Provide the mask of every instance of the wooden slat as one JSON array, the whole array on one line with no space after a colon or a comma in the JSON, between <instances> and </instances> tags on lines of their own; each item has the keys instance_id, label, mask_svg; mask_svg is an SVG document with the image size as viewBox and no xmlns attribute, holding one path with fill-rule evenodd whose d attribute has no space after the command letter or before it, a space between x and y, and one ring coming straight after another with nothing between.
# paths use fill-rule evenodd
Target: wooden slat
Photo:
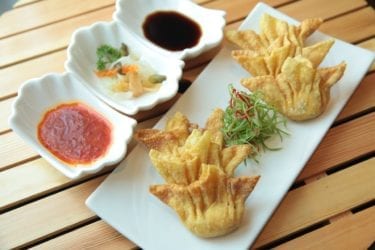
<instances>
[{"instance_id":1,"label":"wooden slat","mask_svg":"<svg viewBox=\"0 0 375 250\"><path fill-rule=\"evenodd\" d=\"M83 223L96 217L86 206L84 202L87 198L103 180L105 177L99 177L83 184L34 202L9 212L4 213L0 215L0 246L5 249L20 247L48 237L49 236Z\"/></svg>"},{"instance_id":2,"label":"wooden slat","mask_svg":"<svg viewBox=\"0 0 375 250\"><path fill-rule=\"evenodd\" d=\"M375 199L375 183L373 180L375 177L375 158L366 161L350 167L334 174L320 179L316 181L291 191L288 193L256 241L255 248L269 243L298 231L309 226L329 218L334 215L353 208L359 205Z\"/></svg>"},{"instance_id":3,"label":"wooden slat","mask_svg":"<svg viewBox=\"0 0 375 250\"><path fill-rule=\"evenodd\" d=\"M11 106L14 100L15 99L6 99L8 100L0 101L0 133L5 131L8 130L9 130L8 118L11 113Z\"/></svg>"},{"instance_id":4,"label":"wooden slat","mask_svg":"<svg viewBox=\"0 0 375 250\"><path fill-rule=\"evenodd\" d=\"M374 206L350 216L348 216L322 228L302 236L275 248L280 250L285 249L322 249L320 250L328 249L368 249L375 239L375 208Z\"/></svg>"},{"instance_id":5,"label":"wooden slat","mask_svg":"<svg viewBox=\"0 0 375 250\"><path fill-rule=\"evenodd\" d=\"M37 157L37 154L29 145L22 141L22 139L12 132L0 135L0 145L2 145L0 148L0 171L7 168L11 165L24 161L31 158Z\"/></svg>"},{"instance_id":6,"label":"wooden slat","mask_svg":"<svg viewBox=\"0 0 375 250\"><path fill-rule=\"evenodd\" d=\"M32 78L39 77L45 74L53 72L59 72L59 73L64 71L64 63L67 57L66 55L66 51L62 50L51 54L20 63L10 67L0 70L0 99L16 95L18 89L22 83Z\"/></svg>"},{"instance_id":7,"label":"wooden slat","mask_svg":"<svg viewBox=\"0 0 375 250\"><path fill-rule=\"evenodd\" d=\"M339 165L364 155L374 152L375 148L375 112L374 112L367 115L333 128L327 134L323 139L314 153L297 179L298 180L302 180L309 177L324 171L335 166Z\"/></svg>"},{"instance_id":8,"label":"wooden slat","mask_svg":"<svg viewBox=\"0 0 375 250\"><path fill-rule=\"evenodd\" d=\"M47 249L76 249L78 245L80 249L109 249L113 250L115 249L119 249L130 250L138 247L133 243L124 237L103 221L99 221L68 233L61 236L48 241L40 245L34 246L33 249L40 249L38 250Z\"/></svg>"},{"instance_id":9,"label":"wooden slat","mask_svg":"<svg viewBox=\"0 0 375 250\"><path fill-rule=\"evenodd\" d=\"M225 10L227 14L226 19L228 23L232 22L236 20L242 19L248 15L248 14L252 9L258 2L259 1L253 0L246 0L248 1L240 0L233 0L229 1L225 0L217 0L215 1L210 2L205 6L209 8L220 9L221 9ZM263 2L271 6L276 6L290 2L294 1L292 0L265 0Z\"/></svg>"},{"instance_id":10,"label":"wooden slat","mask_svg":"<svg viewBox=\"0 0 375 250\"><path fill-rule=\"evenodd\" d=\"M0 48L8 53L2 55L2 59L0 63L0 67L4 67L4 66L37 56L42 54L61 49L66 47L70 39L71 34L80 27L90 25L97 21L109 21L114 10L114 6L103 8L103 9L70 19L27 32L0 40Z\"/></svg>"},{"instance_id":11,"label":"wooden slat","mask_svg":"<svg viewBox=\"0 0 375 250\"><path fill-rule=\"evenodd\" d=\"M375 52L375 38L371 38L373 39L370 39L361 43L361 47L372 51ZM369 70L370 71L375 71L375 63L374 61Z\"/></svg>"},{"instance_id":12,"label":"wooden slat","mask_svg":"<svg viewBox=\"0 0 375 250\"><path fill-rule=\"evenodd\" d=\"M281 7L279 10L301 21L307 18L312 18L319 17L325 19L331 18L339 14L345 13L358 8L366 6L367 4L365 0L347 0L337 1L315 0L304 0L302 1L298 1L292 4L289 4Z\"/></svg>"},{"instance_id":13,"label":"wooden slat","mask_svg":"<svg viewBox=\"0 0 375 250\"><path fill-rule=\"evenodd\" d=\"M366 39L372 37L375 33L375 16L374 11L371 6L363 9L359 10L323 23L319 30L323 32L331 35L339 39L352 43Z\"/></svg>"},{"instance_id":14,"label":"wooden slat","mask_svg":"<svg viewBox=\"0 0 375 250\"><path fill-rule=\"evenodd\" d=\"M15 7L20 7L26 5L34 3L41 1L44 1L42 0L19 0L15 3L14 7L17 8Z\"/></svg>"},{"instance_id":15,"label":"wooden slat","mask_svg":"<svg viewBox=\"0 0 375 250\"><path fill-rule=\"evenodd\" d=\"M109 5L113 5L116 1L112 0L82 0L78 1L72 0L65 0L63 5L59 0L49 0L47 1L43 1L21 8L17 8L4 14L0 20L0 38L8 36L45 25L65 19L101 8ZM26 21L20 21L20 17L22 17ZM55 7L59 5L59 9Z\"/></svg>"},{"instance_id":16,"label":"wooden slat","mask_svg":"<svg viewBox=\"0 0 375 250\"><path fill-rule=\"evenodd\" d=\"M0 181L1 185L0 194L0 211L8 208L11 206L15 206L26 199L29 200L42 195L50 193L59 188L63 187L68 183L72 182L72 180L66 177L48 163L43 159L38 159L18 166L0 173Z\"/></svg>"},{"instance_id":17,"label":"wooden slat","mask_svg":"<svg viewBox=\"0 0 375 250\"><path fill-rule=\"evenodd\" d=\"M366 76L362 81L357 89L349 100L346 105L337 117L336 122L347 118L357 113L375 108L375 90L374 86L375 80L375 72Z\"/></svg>"}]
</instances>

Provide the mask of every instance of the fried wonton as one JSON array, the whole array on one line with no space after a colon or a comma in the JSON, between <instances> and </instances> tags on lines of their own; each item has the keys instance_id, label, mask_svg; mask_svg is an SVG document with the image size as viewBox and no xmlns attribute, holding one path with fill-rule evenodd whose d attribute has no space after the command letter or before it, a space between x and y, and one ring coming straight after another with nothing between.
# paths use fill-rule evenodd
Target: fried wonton
<instances>
[{"instance_id":1,"label":"fried wonton","mask_svg":"<svg viewBox=\"0 0 375 250\"><path fill-rule=\"evenodd\" d=\"M257 183L259 176L233 178L226 175L221 169L214 165L208 165L204 164L202 174L198 180L188 185L167 184L150 186L150 192L176 211L184 225L195 234L202 237L214 237L226 234L238 228L241 222L245 208L245 201Z\"/></svg>"},{"instance_id":2,"label":"fried wonton","mask_svg":"<svg viewBox=\"0 0 375 250\"><path fill-rule=\"evenodd\" d=\"M311 119L317 117L325 110L330 98L330 89L342 76L345 70L346 66L344 62L336 66L327 68L315 69L309 60L301 56L293 58L287 58L281 69L281 73L276 76L260 76L252 78L243 79L241 82L245 87L252 91L261 91L264 96L264 100L275 107L279 111L289 118L298 121Z\"/></svg>"},{"instance_id":3,"label":"fried wonton","mask_svg":"<svg viewBox=\"0 0 375 250\"><path fill-rule=\"evenodd\" d=\"M290 25L286 22L273 17L267 14L263 14L260 20L260 29L261 31L259 35L254 30L230 30L225 33L226 38L230 41L236 44L243 49L247 50L251 50L261 55L268 55L271 49L283 47L284 45L291 44L294 49L292 54L300 54L298 50L301 50L304 46L305 39L318 29L322 22L322 19L318 18L312 18L303 20L299 26Z\"/></svg>"},{"instance_id":4,"label":"fried wonton","mask_svg":"<svg viewBox=\"0 0 375 250\"><path fill-rule=\"evenodd\" d=\"M142 129L137 131L135 136L137 140L142 142L150 149L149 156L154 166L167 183L183 184L187 185L199 179L202 164L214 164L221 168L227 175L232 176L237 166L252 153L252 147L249 145L236 145L229 147L224 147L224 141L222 132L224 111L220 109L215 109L208 118L204 129L199 129L195 126L192 126L188 119L180 113L176 113L167 123L165 130L149 129Z\"/></svg>"},{"instance_id":5,"label":"fried wonton","mask_svg":"<svg viewBox=\"0 0 375 250\"><path fill-rule=\"evenodd\" d=\"M152 162L155 167L167 183L183 184L187 185L199 179L202 169L202 164L215 164L224 172L230 176L232 176L237 166L252 153L252 149L250 145L236 145L226 148L224 148L214 141L220 136L214 137L212 135L212 131L208 130L203 131L195 128L186 140L184 145L180 146L169 152L162 152L151 148L149 155Z\"/></svg>"},{"instance_id":6,"label":"fried wonton","mask_svg":"<svg viewBox=\"0 0 375 250\"><path fill-rule=\"evenodd\" d=\"M276 75L280 73L282 65L288 57L295 56L291 51L292 47L290 43L286 45L272 50L266 55L261 55L251 50L236 50L232 51L232 57L245 69L253 76ZM321 42L320 42L311 46L302 48L301 55L311 61L313 67L317 68L324 58L333 44L335 40L331 39Z\"/></svg>"},{"instance_id":7,"label":"fried wonton","mask_svg":"<svg viewBox=\"0 0 375 250\"><path fill-rule=\"evenodd\" d=\"M145 144L148 148L152 149L156 149L160 151L171 151L175 148L184 144L185 140L189 136L192 125L186 117L179 112L177 112L172 118L168 120L166 125L165 130L149 129L145 129L137 130L134 136L136 140L140 141Z\"/></svg>"},{"instance_id":8,"label":"fried wonton","mask_svg":"<svg viewBox=\"0 0 375 250\"><path fill-rule=\"evenodd\" d=\"M242 48L242 50L236 50L232 52L232 57L239 62L240 65L254 76L258 76L271 75L276 76L280 71L283 64L288 57L293 57L301 55L310 60L315 68L320 64L335 41L332 39L309 46L305 47L304 40L316 30L323 21L320 19L307 19L302 22L300 26L295 26L266 14L261 17L260 24L261 31L259 35L255 32L251 30L233 31L229 31L225 34L228 39Z\"/></svg>"}]
</instances>

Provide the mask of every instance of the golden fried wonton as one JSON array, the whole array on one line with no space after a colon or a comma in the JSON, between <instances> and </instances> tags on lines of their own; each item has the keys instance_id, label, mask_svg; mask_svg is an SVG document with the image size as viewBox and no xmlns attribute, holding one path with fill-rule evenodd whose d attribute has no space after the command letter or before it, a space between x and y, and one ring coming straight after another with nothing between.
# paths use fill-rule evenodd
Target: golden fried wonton
<instances>
[{"instance_id":1,"label":"golden fried wonton","mask_svg":"<svg viewBox=\"0 0 375 250\"><path fill-rule=\"evenodd\" d=\"M275 76L279 73L284 62L289 57L293 57L301 55L310 60L315 68L319 65L335 41L332 39L309 46L305 47L304 40L316 30L323 21L320 19L307 19L302 22L300 26L295 26L266 14L261 17L260 24L261 32L259 35L251 30L234 31L234 30L226 32L226 37L234 43L240 46L243 50L236 50L232 52L232 57L239 62L239 64L254 76L258 76L271 75Z\"/></svg>"},{"instance_id":2,"label":"golden fried wonton","mask_svg":"<svg viewBox=\"0 0 375 250\"><path fill-rule=\"evenodd\" d=\"M282 65L288 57L295 56L291 52L291 45L289 44L282 47L275 48L267 55L261 55L251 50L236 50L232 51L232 57L245 69L253 76L276 75L280 73ZM302 48L301 54L312 62L312 67L317 68L326 55L333 44L335 40L331 39L321 42L320 42L311 46Z\"/></svg>"},{"instance_id":3,"label":"golden fried wonton","mask_svg":"<svg viewBox=\"0 0 375 250\"><path fill-rule=\"evenodd\" d=\"M344 62L336 66L327 68L315 69L309 60L301 56L293 58L287 58L281 69L281 73L274 77L270 75L244 79L241 82L244 86L253 92L258 90L263 92L264 100L275 107L278 111L282 113L290 119L300 121L314 118L318 116L325 110L330 98L330 88L341 78L346 67Z\"/></svg>"},{"instance_id":4,"label":"golden fried wonton","mask_svg":"<svg viewBox=\"0 0 375 250\"><path fill-rule=\"evenodd\" d=\"M245 201L257 183L259 176L233 178L226 175L221 169L214 165L210 165L202 164L203 171L199 179L188 185L167 184L150 186L150 192L176 211L185 226L195 234L202 237L214 237L226 234L236 229L240 225L245 209Z\"/></svg>"},{"instance_id":5,"label":"golden fried wonton","mask_svg":"<svg viewBox=\"0 0 375 250\"><path fill-rule=\"evenodd\" d=\"M247 50L251 50L258 53L260 55L266 55L270 52L268 48L281 47L287 44L290 44L297 50L304 48L304 40L314 32L322 24L322 19L318 18L314 18L303 20L299 26L290 25L286 22L273 17L267 14L263 14L260 20L260 25L261 33L258 35L254 30L242 30L238 31L234 30L230 30L225 33L226 38L230 41L236 44L243 49Z\"/></svg>"},{"instance_id":6,"label":"golden fried wonton","mask_svg":"<svg viewBox=\"0 0 375 250\"><path fill-rule=\"evenodd\" d=\"M186 140L184 145L176 148L169 152L162 152L151 148L149 155L152 162L155 167L167 183L183 184L187 185L199 179L202 169L202 164L215 164L228 175L232 176L236 167L251 154L252 150L251 145L236 145L228 148L224 148L215 142L215 138L210 130L202 130L194 129Z\"/></svg>"},{"instance_id":7,"label":"golden fried wonton","mask_svg":"<svg viewBox=\"0 0 375 250\"><path fill-rule=\"evenodd\" d=\"M168 120L166 125L165 130L149 129L141 129L136 131L134 136L136 140L140 141L145 144L148 148L152 149L156 149L160 151L172 151L176 147L183 145L186 139L190 135L190 130L192 126L189 121L185 116L178 112L172 117L172 118Z\"/></svg>"}]
</instances>

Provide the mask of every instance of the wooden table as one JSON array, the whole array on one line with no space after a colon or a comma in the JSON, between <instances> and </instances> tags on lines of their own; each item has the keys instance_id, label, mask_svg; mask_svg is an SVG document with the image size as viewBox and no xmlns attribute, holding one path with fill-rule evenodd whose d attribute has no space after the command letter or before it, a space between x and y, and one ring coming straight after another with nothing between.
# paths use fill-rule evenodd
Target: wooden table
<instances>
[{"instance_id":1,"label":"wooden table","mask_svg":"<svg viewBox=\"0 0 375 250\"><path fill-rule=\"evenodd\" d=\"M12 10L0 17L0 211L0 249L27 247L51 249L91 248L126 249L136 248L136 245L118 233L94 214L85 206L84 201L113 169L107 169L99 173L77 180L70 180L53 168L12 131L6 121L21 82L51 72L64 72L63 64L66 59L66 49L73 31L97 21L109 21L114 11L114 0L22 0ZM333 125L267 225L254 244L254 248L269 248L292 249L311 248L364 249L370 246L375 238L375 111L375 74L373 65L352 97ZM269 0L265 2L299 20L309 17L321 17L326 20L319 30L350 43L375 51L375 11L365 0ZM233 28L238 26L257 2L250 0L195 0L200 4L209 8L227 10L227 27ZM158 120L158 115L170 107L171 102L137 116L141 126L150 127ZM184 78L193 81L205 66L208 59L193 63L184 73Z\"/></svg>"}]
</instances>

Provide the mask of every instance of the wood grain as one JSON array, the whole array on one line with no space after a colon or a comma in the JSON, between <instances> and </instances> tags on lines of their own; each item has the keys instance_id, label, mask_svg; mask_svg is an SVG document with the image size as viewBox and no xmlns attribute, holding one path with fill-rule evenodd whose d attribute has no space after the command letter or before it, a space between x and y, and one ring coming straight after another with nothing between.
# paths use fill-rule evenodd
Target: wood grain
<instances>
[{"instance_id":1,"label":"wood grain","mask_svg":"<svg viewBox=\"0 0 375 250\"><path fill-rule=\"evenodd\" d=\"M0 99L8 98L16 95L18 90L22 83L28 80L33 78L40 77L45 74L53 72L57 72L59 73L64 71L64 63L67 57L65 49L60 51L43 56L14 65L0 70Z\"/></svg>"},{"instance_id":2,"label":"wood grain","mask_svg":"<svg viewBox=\"0 0 375 250\"><path fill-rule=\"evenodd\" d=\"M362 81L357 89L347 103L336 119L336 121L341 121L361 112L367 111L371 110L375 108L375 88L373 87L375 82L375 72L366 76Z\"/></svg>"},{"instance_id":3,"label":"wood grain","mask_svg":"<svg viewBox=\"0 0 375 250\"><path fill-rule=\"evenodd\" d=\"M336 127L330 130L324 138L314 153L297 179L298 180L302 180L329 169L343 164L360 157L374 152L375 148L375 111L369 114Z\"/></svg>"},{"instance_id":4,"label":"wood grain","mask_svg":"<svg viewBox=\"0 0 375 250\"><path fill-rule=\"evenodd\" d=\"M45 249L75 249L79 246L79 248L90 249L110 249L112 250L119 249L129 250L137 248L135 244L126 238L124 237L103 221L98 221L53 239L46 242L40 245L35 246L32 248L40 250Z\"/></svg>"},{"instance_id":5,"label":"wood grain","mask_svg":"<svg viewBox=\"0 0 375 250\"><path fill-rule=\"evenodd\" d=\"M4 55L2 55L2 59L0 63L0 68L15 63L58 50L66 48L72 33L77 29L81 27L90 25L97 21L109 21L114 10L114 6L111 6L82 16L78 16L61 22L55 23L39 29L32 30L28 32L6 38L0 40L0 48L8 52Z\"/></svg>"},{"instance_id":6,"label":"wood grain","mask_svg":"<svg viewBox=\"0 0 375 250\"><path fill-rule=\"evenodd\" d=\"M9 166L18 163L24 162L25 160L37 157L37 153L27 144L18 136L14 132L4 134L0 135L0 145L3 145L0 148L0 171L9 168Z\"/></svg>"},{"instance_id":7,"label":"wood grain","mask_svg":"<svg viewBox=\"0 0 375 250\"><path fill-rule=\"evenodd\" d=\"M2 133L8 130L9 130L8 117L10 116L11 112L11 106L14 100L13 97L12 99L8 99L6 100L0 101L0 133Z\"/></svg>"},{"instance_id":8,"label":"wood grain","mask_svg":"<svg viewBox=\"0 0 375 250\"><path fill-rule=\"evenodd\" d=\"M280 7L279 10L287 14L296 19L301 21L307 18L314 18L319 17L325 20L333 17L356 9L362 7L366 6L367 4L365 0L346 0L338 1L316 0L306 0L302 1L298 1L292 4L290 4ZM323 6L317 8L316 6Z\"/></svg>"},{"instance_id":9,"label":"wood grain","mask_svg":"<svg viewBox=\"0 0 375 250\"><path fill-rule=\"evenodd\" d=\"M15 3L14 7L16 8L30 4L37 3L35 2L44 1L42 0L19 0Z\"/></svg>"},{"instance_id":10,"label":"wood grain","mask_svg":"<svg viewBox=\"0 0 375 250\"><path fill-rule=\"evenodd\" d=\"M84 202L99 184L103 181L104 177L100 177L83 184L34 202L0 215L0 246L5 249L20 247L48 237L58 233L65 229L69 229L96 217L86 206Z\"/></svg>"},{"instance_id":11,"label":"wood grain","mask_svg":"<svg viewBox=\"0 0 375 250\"><path fill-rule=\"evenodd\" d=\"M325 33L342 40L352 43L358 42L367 39L371 38L375 33L375 16L374 11L371 6L342 16L341 16L323 23L319 30Z\"/></svg>"},{"instance_id":12,"label":"wood grain","mask_svg":"<svg viewBox=\"0 0 375 250\"><path fill-rule=\"evenodd\" d=\"M375 183L373 180L375 176L375 158L365 161L336 173L328 176L289 192L284 199L256 241L254 248L264 245L319 222L329 218L334 215L353 208L359 205L375 199Z\"/></svg>"},{"instance_id":13,"label":"wood grain","mask_svg":"<svg viewBox=\"0 0 375 250\"><path fill-rule=\"evenodd\" d=\"M23 32L28 30L33 29L69 18L99 9L110 5L114 5L115 1L113 0L82 0L78 1L72 0L65 0L63 5L59 4L60 0L49 0L47 1L43 1L21 8L17 8L4 14L0 20L0 38ZM18 19L22 17L28 22L23 22ZM58 8L55 6L61 6ZM13 25L6 25L11 24Z\"/></svg>"},{"instance_id":14,"label":"wood grain","mask_svg":"<svg viewBox=\"0 0 375 250\"><path fill-rule=\"evenodd\" d=\"M373 242L375 237L375 207L373 206L363 211L341 219L331 224L307 234L303 235L303 236L288 242L276 248L280 250L285 249L319 249L323 250L340 249L368 249Z\"/></svg>"}]
</instances>

